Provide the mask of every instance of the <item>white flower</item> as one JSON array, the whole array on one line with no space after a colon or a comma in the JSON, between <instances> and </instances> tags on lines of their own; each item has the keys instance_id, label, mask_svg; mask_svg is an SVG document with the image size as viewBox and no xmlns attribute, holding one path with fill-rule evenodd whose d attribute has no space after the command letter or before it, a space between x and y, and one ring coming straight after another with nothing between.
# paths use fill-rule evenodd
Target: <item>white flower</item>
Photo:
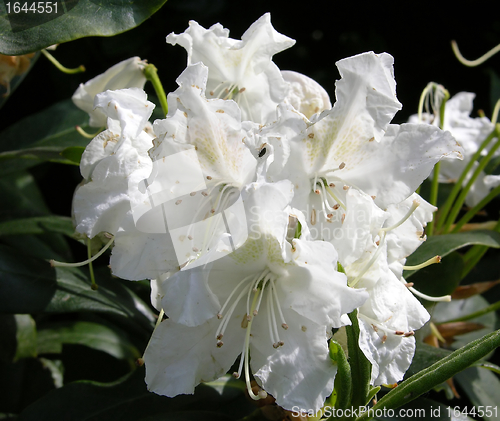
<instances>
[{"instance_id":1,"label":"white flower","mask_svg":"<svg viewBox=\"0 0 500 421\"><path fill-rule=\"evenodd\" d=\"M149 153L153 168L141 191L133 201L134 228L129 225L115 236L122 248L114 248L111 264L114 271L120 269L121 276L130 279L156 278L167 276L178 270L206 263L205 257L209 251L219 250L230 243L235 249L245 241L247 233L241 228L245 226L243 206L239 193L242 187L254 180L256 160L241 140L247 135L241 125L239 108L235 102L218 99L207 100L204 95L208 68L199 63L187 68L178 79L179 88L168 96L169 113L166 119L154 121L154 131L157 136ZM137 191L140 187L131 185L130 192Z\"/></svg>"},{"instance_id":2,"label":"white flower","mask_svg":"<svg viewBox=\"0 0 500 421\"><path fill-rule=\"evenodd\" d=\"M196 268L178 273L169 278L157 291L163 291L162 305L170 319L162 322L155 331L144 356L146 367L146 381L150 390L169 396L192 392L198 383L215 379L227 372L240 353L241 357L237 378L245 371L248 386L250 365L257 380L265 390L276 398L278 404L290 410L295 405L305 408L319 409L332 391L336 367L329 359L327 342L328 330L343 325L342 316L362 304L367 297L363 291L348 288L345 276L336 271L336 253L331 243L294 239L291 244L285 240L291 209L287 206L294 191L288 180L272 184L250 184L243 193L249 226L249 238L243 247L203 268ZM254 400L260 398L249 391Z\"/></svg>"},{"instance_id":3,"label":"white flower","mask_svg":"<svg viewBox=\"0 0 500 421\"><path fill-rule=\"evenodd\" d=\"M207 87L208 98L233 99L238 103L242 111L242 120L250 120L262 124L274 120L276 107L285 97L289 85L284 81L278 68L272 61L272 56L277 53L292 46L295 41L277 32L270 23L270 15L267 13L251 25L249 29L243 34L241 41L229 38L229 30L224 28L219 24L215 24L207 30L194 21L189 21L189 27L184 33L177 35L172 33L167 36L167 42L173 45L178 44L184 47L188 54L188 65L201 62L209 68Z\"/></svg>"},{"instance_id":4,"label":"white flower","mask_svg":"<svg viewBox=\"0 0 500 421\"><path fill-rule=\"evenodd\" d=\"M470 115L473 109L473 100L476 94L465 92L460 92L447 101L445 107L444 122L443 129L449 131L463 148L463 160L443 160L440 167L439 181L445 183L454 183L460 176L472 157L477 151L481 144L494 129L493 125L488 118L484 117L471 118ZM491 175L489 176L482 172L471 187L466 197L466 204L472 207L479 203L489 192L493 188L500 184L500 176ZM422 117L423 121L435 125L439 125L439 115L433 116L425 112ZM467 184L478 164L476 162L464 180L463 185ZM410 122L418 122L418 115L414 115L410 117ZM483 155L486 155L487 150L483 150Z\"/></svg>"},{"instance_id":5,"label":"white flower","mask_svg":"<svg viewBox=\"0 0 500 421\"><path fill-rule=\"evenodd\" d=\"M385 209L388 205L402 201L412 194L431 171L435 163L445 156L459 159L461 148L449 134L426 124L389 125L390 121L401 106L396 98L391 56L384 54L365 53L336 63L343 78L337 82L336 102L331 110L323 111L317 120L311 123L301 114L285 106L279 108L280 115L277 123L263 128L260 134L262 141L269 137L271 143L276 143L277 133L289 143L290 153L275 156L273 163L269 165L268 180L290 179L296 187L293 205L306 213L313 226L319 221L342 219L334 214L345 212L345 191L350 188L355 188L375 197L375 203Z\"/></svg>"},{"instance_id":6,"label":"white flower","mask_svg":"<svg viewBox=\"0 0 500 421\"><path fill-rule=\"evenodd\" d=\"M372 385L391 384L401 380L411 363L415 350L414 331L422 327L429 319L429 314L411 292L418 293L402 277L403 266L406 259L424 240L423 230L427 222L431 220L435 209L416 194L398 204L389 206L386 212L378 208L371 197L352 189L346 194L347 208L345 222L341 230L343 235L331 241L339 252L339 260L344 263L349 285L355 288L364 288L369 294L369 298L358 310L360 333L359 346L372 365Z\"/></svg>"},{"instance_id":7,"label":"white flower","mask_svg":"<svg viewBox=\"0 0 500 421\"><path fill-rule=\"evenodd\" d=\"M96 96L95 105L108 119L108 129L100 133L90 142L82 156L80 170L84 180L82 185L77 188L73 201L73 212L76 223L76 230L91 238L103 231L116 234L124 219L130 211L130 200L128 189L130 180L136 180L136 184L151 173L152 163L147 152L152 146L152 137L143 130L155 106L146 100L146 94L140 89L132 88L117 91L107 91Z\"/></svg>"},{"instance_id":8,"label":"white flower","mask_svg":"<svg viewBox=\"0 0 500 421\"><path fill-rule=\"evenodd\" d=\"M314 80L302 74L292 71L281 71L284 80L290 84L290 89L284 101L289 103L297 110L306 116L310 121L312 116L326 110L331 109L331 104L328 94L321 85Z\"/></svg>"},{"instance_id":9,"label":"white flower","mask_svg":"<svg viewBox=\"0 0 500 421\"><path fill-rule=\"evenodd\" d=\"M106 124L106 116L99 108L95 110L94 103L94 99L97 94L110 90L115 90L127 88L143 88L146 81L143 71L146 63L138 57L132 57L113 66L103 73L90 80L84 84L80 84L79 88L75 92L72 97L74 104L79 108L88 113L90 117L89 124L92 127L104 127Z\"/></svg>"}]
</instances>

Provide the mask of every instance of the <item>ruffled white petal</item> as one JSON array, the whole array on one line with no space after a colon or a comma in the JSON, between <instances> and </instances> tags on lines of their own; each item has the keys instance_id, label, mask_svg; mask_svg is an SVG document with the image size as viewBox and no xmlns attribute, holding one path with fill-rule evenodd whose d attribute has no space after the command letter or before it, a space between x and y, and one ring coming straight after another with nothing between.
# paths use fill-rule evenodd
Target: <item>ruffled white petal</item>
<instances>
[{"instance_id":1,"label":"ruffled white petal","mask_svg":"<svg viewBox=\"0 0 500 421\"><path fill-rule=\"evenodd\" d=\"M146 81L143 71L145 64L139 57L132 57L113 66L104 73L90 80L84 84L80 84L79 88L75 92L72 97L74 104L81 109L89 114L90 118L89 125L92 127L102 127L106 125L106 121L107 115L99 108L95 109L94 102L95 96L100 93L110 90L117 90L127 88L143 88Z\"/></svg>"}]
</instances>

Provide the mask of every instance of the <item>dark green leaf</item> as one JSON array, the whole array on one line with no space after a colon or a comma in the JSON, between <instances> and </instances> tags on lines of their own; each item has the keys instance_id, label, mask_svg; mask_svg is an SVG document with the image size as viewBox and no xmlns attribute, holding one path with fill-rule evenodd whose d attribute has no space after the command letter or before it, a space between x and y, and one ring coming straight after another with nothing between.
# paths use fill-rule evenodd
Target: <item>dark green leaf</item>
<instances>
[{"instance_id":1,"label":"dark green leaf","mask_svg":"<svg viewBox=\"0 0 500 421\"><path fill-rule=\"evenodd\" d=\"M15 55L36 51L54 44L58 44L88 36L111 36L136 27L153 14L164 4L167 0L144 0L140 1L126 0L117 1L113 0L67 0L63 1L58 0L57 14L54 9L51 13L19 13L8 16L5 3L1 3L0 22L0 52L4 54Z\"/></svg>"},{"instance_id":2,"label":"dark green leaf","mask_svg":"<svg viewBox=\"0 0 500 421\"><path fill-rule=\"evenodd\" d=\"M55 387L51 370L43 359L25 358L14 363L8 364L4 363L0 363L0 397L0 412L20 413L26 407L40 398Z\"/></svg>"},{"instance_id":3,"label":"dark green leaf","mask_svg":"<svg viewBox=\"0 0 500 421\"><path fill-rule=\"evenodd\" d=\"M0 235L42 234L48 232L60 233L71 237L74 233L72 218L53 215L50 216L46 216L11 220L0 223Z\"/></svg>"},{"instance_id":4,"label":"dark green leaf","mask_svg":"<svg viewBox=\"0 0 500 421\"><path fill-rule=\"evenodd\" d=\"M453 351L445 350L447 349L438 348L428 345L417 340L416 345L416 350L411 364L409 368L405 374L405 378L408 378L437 362L441 359L449 355Z\"/></svg>"},{"instance_id":5,"label":"dark green leaf","mask_svg":"<svg viewBox=\"0 0 500 421\"><path fill-rule=\"evenodd\" d=\"M469 232L430 236L407 260L406 265L417 265L437 255L443 257L454 251L466 246L478 244L496 248L500 248L500 233L493 231L471 231ZM404 276L406 279L414 274L417 271L405 271Z\"/></svg>"},{"instance_id":6,"label":"dark green leaf","mask_svg":"<svg viewBox=\"0 0 500 421\"><path fill-rule=\"evenodd\" d=\"M451 294L461 282L464 265L464 258L457 252L453 252L442 259L441 263L428 266L416 272L410 279L414 284L414 288L423 293L433 297L437 297Z\"/></svg>"},{"instance_id":7,"label":"dark green leaf","mask_svg":"<svg viewBox=\"0 0 500 421\"><path fill-rule=\"evenodd\" d=\"M118 359L126 359L135 360L141 356L137 349L131 344L124 333L114 325L112 329L102 324L81 321L75 322L61 322L39 330L38 335L38 351L40 354L51 353L61 353L63 344L78 344L87 346L107 353Z\"/></svg>"},{"instance_id":8,"label":"dark green leaf","mask_svg":"<svg viewBox=\"0 0 500 421\"><path fill-rule=\"evenodd\" d=\"M152 327L155 317L147 305L125 286L125 283L97 272L98 291L93 291L90 287L90 281L83 271L77 268L52 268L49 263L41 259L22 256L9 247L0 245L0 276L2 280L0 284L0 308L2 312L15 314L44 312L55 313L86 311L98 312L119 315L139 323L145 329L149 331Z\"/></svg>"},{"instance_id":9,"label":"dark green leaf","mask_svg":"<svg viewBox=\"0 0 500 421\"><path fill-rule=\"evenodd\" d=\"M68 160L77 165L79 165L84 151L85 151L85 148L81 146L75 146L73 147L69 147L64 149L61 153L62 157L63 157Z\"/></svg>"},{"instance_id":10,"label":"dark green leaf","mask_svg":"<svg viewBox=\"0 0 500 421\"><path fill-rule=\"evenodd\" d=\"M0 169L0 174L5 174L27 168L44 161L55 161L74 164L71 160L59 154L70 147L86 147L90 140L84 137L76 131L75 126L79 126L84 129L88 127L88 114L77 108L70 99L57 103L40 112L22 119L2 132L0 136L0 158L2 162Z\"/></svg>"},{"instance_id":11,"label":"dark green leaf","mask_svg":"<svg viewBox=\"0 0 500 421\"><path fill-rule=\"evenodd\" d=\"M196 388L194 395L183 395L172 398L161 396L148 392L144 380L144 368L136 370L130 375L118 382L111 384L106 384L91 382L78 382L70 384L52 392L25 410L22 414L23 421L52 421L56 419L63 419L67 421L104 421L115 420L126 421L149 420L206 420L232 420L241 418L252 411L255 407L246 401L241 386L232 386L236 384L244 384L239 380L233 379L223 380L225 385L219 384L212 388L211 383L201 385ZM202 409L199 413L195 408Z\"/></svg>"},{"instance_id":12,"label":"dark green leaf","mask_svg":"<svg viewBox=\"0 0 500 421\"><path fill-rule=\"evenodd\" d=\"M14 361L24 358L33 357L37 357L37 334L35 321L33 319L29 314L15 315L16 327L16 340L17 344L15 358L14 356Z\"/></svg>"}]
</instances>

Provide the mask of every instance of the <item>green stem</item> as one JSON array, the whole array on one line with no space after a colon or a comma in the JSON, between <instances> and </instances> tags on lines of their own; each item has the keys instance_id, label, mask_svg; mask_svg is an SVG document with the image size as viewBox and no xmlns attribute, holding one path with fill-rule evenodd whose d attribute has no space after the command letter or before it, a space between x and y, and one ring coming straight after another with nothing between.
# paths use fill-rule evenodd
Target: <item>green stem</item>
<instances>
[{"instance_id":1,"label":"green stem","mask_svg":"<svg viewBox=\"0 0 500 421\"><path fill-rule=\"evenodd\" d=\"M446 201L442 207L439 212L439 217L436 223L435 229L439 231L444 223L449 212L456 198L462 187L463 182L465 178L476 161L480 156L482 152L496 136L497 131L495 128L482 143L476 152L467 164L460 176L457 180Z\"/></svg>"},{"instance_id":2,"label":"green stem","mask_svg":"<svg viewBox=\"0 0 500 421\"><path fill-rule=\"evenodd\" d=\"M43 49L41 51L48 60L54 64L57 69L64 73L69 74L75 74L84 72L86 70L84 66L82 65L76 68L70 69L64 66L54 57L47 51L47 50Z\"/></svg>"},{"instance_id":3,"label":"green stem","mask_svg":"<svg viewBox=\"0 0 500 421\"><path fill-rule=\"evenodd\" d=\"M497 301L497 302L490 305L480 310L470 314L443 322L439 322L439 324L458 322L470 320L481 316L490 312L497 311L495 310L500 309L500 301Z\"/></svg>"},{"instance_id":4,"label":"green stem","mask_svg":"<svg viewBox=\"0 0 500 421\"><path fill-rule=\"evenodd\" d=\"M432 205L437 206L438 200L439 177L440 167L440 162L437 162L434 167L432 185L431 183L430 202ZM440 117L439 127L442 131L444 126L445 110L446 104L450 96L449 92L446 90L444 90L444 96L440 106ZM429 222L426 232L429 236L433 235L434 231L435 219L434 217L433 220Z\"/></svg>"},{"instance_id":5,"label":"green stem","mask_svg":"<svg viewBox=\"0 0 500 421\"><path fill-rule=\"evenodd\" d=\"M385 409L394 409L406 404L457 374L488 354L500 345L500 329L472 342L459 349L423 370L405 380L383 397L368 411L362 414L356 421L366 421L372 419L375 411Z\"/></svg>"},{"instance_id":6,"label":"green stem","mask_svg":"<svg viewBox=\"0 0 500 421\"><path fill-rule=\"evenodd\" d=\"M457 199L453 205L448 216L447 220L443 229L443 233L447 233L458 215L462 207L468 192L473 184L479 176L493 156L496 151L500 146L500 138L497 141L487 154L479 163L473 174L469 180L466 185L461 191ZM500 130L500 125L497 125L492 133L496 138Z\"/></svg>"},{"instance_id":7,"label":"green stem","mask_svg":"<svg viewBox=\"0 0 500 421\"><path fill-rule=\"evenodd\" d=\"M164 90L160 80L157 73L157 68L152 64L148 64L143 71L145 76L147 80L151 82L154 88L165 116L168 114L168 107L167 98Z\"/></svg>"},{"instance_id":8,"label":"green stem","mask_svg":"<svg viewBox=\"0 0 500 421\"><path fill-rule=\"evenodd\" d=\"M98 286L95 280L92 261L91 242L90 238L87 238L87 251L89 262L89 269L91 281L91 289L93 290L97 290Z\"/></svg>"},{"instance_id":9,"label":"green stem","mask_svg":"<svg viewBox=\"0 0 500 421\"><path fill-rule=\"evenodd\" d=\"M500 193L500 186L498 186L494 189L484 198L475 206L466 213L457 223L451 232L451 233L455 233L459 231L462 226L466 224L470 220L474 217L474 215L478 212Z\"/></svg>"}]
</instances>

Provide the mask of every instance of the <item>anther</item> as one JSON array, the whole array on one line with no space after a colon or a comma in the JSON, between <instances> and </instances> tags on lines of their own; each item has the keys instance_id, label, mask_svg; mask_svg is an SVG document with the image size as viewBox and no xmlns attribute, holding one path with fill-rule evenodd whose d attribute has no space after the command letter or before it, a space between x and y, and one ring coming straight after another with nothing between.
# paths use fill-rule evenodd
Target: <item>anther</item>
<instances>
[{"instance_id":1,"label":"anther","mask_svg":"<svg viewBox=\"0 0 500 421\"><path fill-rule=\"evenodd\" d=\"M314 209L312 209L311 214L311 224L314 225L316 224L316 210Z\"/></svg>"},{"instance_id":2,"label":"anther","mask_svg":"<svg viewBox=\"0 0 500 421\"><path fill-rule=\"evenodd\" d=\"M349 186L345 185L343 186L343 190L347 191L349 188Z\"/></svg>"},{"instance_id":3,"label":"anther","mask_svg":"<svg viewBox=\"0 0 500 421\"><path fill-rule=\"evenodd\" d=\"M242 93L247 89L244 87L240 89L239 92L240 93Z\"/></svg>"},{"instance_id":4,"label":"anther","mask_svg":"<svg viewBox=\"0 0 500 421\"><path fill-rule=\"evenodd\" d=\"M335 210L339 209L340 207L340 206L338 203L334 205L333 208Z\"/></svg>"},{"instance_id":5,"label":"anther","mask_svg":"<svg viewBox=\"0 0 500 421\"><path fill-rule=\"evenodd\" d=\"M403 335L406 333L402 331L395 331L395 333L394 331L395 335Z\"/></svg>"},{"instance_id":6,"label":"anther","mask_svg":"<svg viewBox=\"0 0 500 421\"><path fill-rule=\"evenodd\" d=\"M327 218L329 218L329 219L333 217L333 214L329 213L331 214L327 214Z\"/></svg>"},{"instance_id":7,"label":"anther","mask_svg":"<svg viewBox=\"0 0 500 421\"><path fill-rule=\"evenodd\" d=\"M175 205L178 205L182 203L182 200L177 200L175 203Z\"/></svg>"},{"instance_id":8,"label":"anther","mask_svg":"<svg viewBox=\"0 0 500 421\"><path fill-rule=\"evenodd\" d=\"M279 343L273 343L273 348L277 349L279 347Z\"/></svg>"},{"instance_id":9,"label":"anther","mask_svg":"<svg viewBox=\"0 0 500 421\"><path fill-rule=\"evenodd\" d=\"M256 310L253 311L253 316L257 316L258 315L258 311Z\"/></svg>"},{"instance_id":10,"label":"anther","mask_svg":"<svg viewBox=\"0 0 500 421\"><path fill-rule=\"evenodd\" d=\"M282 325L281 325L284 330L287 330L288 329L288 325L286 323L282 323Z\"/></svg>"},{"instance_id":11,"label":"anther","mask_svg":"<svg viewBox=\"0 0 500 421\"><path fill-rule=\"evenodd\" d=\"M190 196L194 196L196 193L197 192L192 192L191 191Z\"/></svg>"},{"instance_id":12,"label":"anther","mask_svg":"<svg viewBox=\"0 0 500 421\"><path fill-rule=\"evenodd\" d=\"M217 347L220 348L223 346L223 342L219 340L217 342Z\"/></svg>"},{"instance_id":13,"label":"anther","mask_svg":"<svg viewBox=\"0 0 500 421\"><path fill-rule=\"evenodd\" d=\"M223 337L223 334L221 333L219 333L216 338L216 339L220 341Z\"/></svg>"},{"instance_id":14,"label":"anther","mask_svg":"<svg viewBox=\"0 0 500 421\"><path fill-rule=\"evenodd\" d=\"M217 319L219 319L219 320L223 318L222 314L218 313L217 315Z\"/></svg>"},{"instance_id":15,"label":"anther","mask_svg":"<svg viewBox=\"0 0 500 421\"><path fill-rule=\"evenodd\" d=\"M319 195L320 194L320 190L318 189L317 189L313 192L315 192L315 194Z\"/></svg>"},{"instance_id":16,"label":"anther","mask_svg":"<svg viewBox=\"0 0 500 421\"><path fill-rule=\"evenodd\" d=\"M258 397L261 399L266 399L268 395L266 391L261 389L258 393Z\"/></svg>"},{"instance_id":17,"label":"anther","mask_svg":"<svg viewBox=\"0 0 500 421\"><path fill-rule=\"evenodd\" d=\"M408 289L409 288L414 286L414 283L412 282L408 282L410 283L406 283L405 285Z\"/></svg>"},{"instance_id":18,"label":"anther","mask_svg":"<svg viewBox=\"0 0 500 421\"><path fill-rule=\"evenodd\" d=\"M385 343L387 339L387 335L384 335L381 340L383 344L384 343Z\"/></svg>"},{"instance_id":19,"label":"anther","mask_svg":"<svg viewBox=\"0 0 500 421\"><path fill-rule=\"evenodd\" d=\"M193 240L193 237L190 235L189 234L187 238L190 240Z\"/></svg>"},{"instance_id":20,"label":"anther","mask_svg":"<svg viewBox=\"0 0 500 421\"><path fill-rule=\"evenodd\" d=\"M212 180L212 177L210 176L206 176L207 181L208 180Z\"/></svg>"},{"instance_id":21,"label":"anther","mask_svg":"<svg viewBox=\"0 0 500 421\"><path fill-rule=\"evenodd\" d=\"M408 337L413 336L415 332L414 331L410 331L403 334L405 335L403 336Z\"/></svg>"},{"instance_id":22,"label":"anther","mask_svg":"<svg viewBox=\"0 0 500 421\"><path fill-rule=\"evenodd\" d=\"M195 247L192 248L193 252L197 253L198 251L199 253L199 249Z\"/></svg>"},{"instance_id":23,"label":"anther","mask_svg":"<svg viewBox=\"0 0 500 421\"><path fill-rule=\"evenodd\" d=\"M240 375L238 372L233 372L232 375L234 378L239 379Z\"/></svg>"},{"instance_id":24,"label":"anther","mask_svg":"<svg viewBox=\"0 0 500 421\"><path fill-rule=\"evenodd\" d=\"M335 188L335 184L333 182L329 184L330 189L331 188Z\"/></svg>"},{"instance_id":25,"label":"anther","mask_svg":"<svg viewBox=\"0 0 500 421\"><path fill-rule=\"evenodd\" d=\"M201 192L201 194L205 197L209 196L208 195L208 193L206 192Z\"/></svg>"},{"instance_id":26,"label":"anther","mask_svg":"<svg viewBox=\"0 0 500 421\"><path fill-rule=\"evenodd\" d=\"M373 324L371 325L375 332L378 332L378 327L375 325Z\"/></svg>"},{"instance_id":27,"label":"anther","mask_svg":"<svg viewBox=\"0 0 500 421\"><path fill-rule=\"evenodd\" d=\"M308 133L308 137L312 139L313 137L314 139L315 134L314 133L310 133L309 135Z\"/></svg>"},{"instance_id":28,"label":"anther","mask_svg":"<svg viewBox=\"0 0 500 421\"><path fill-rule=\"evenodd\" d=\"M280 347L284 346L284 341L279 341L278 344L279 348Z\"/></svg>"},{"instance_id":29,"label":"anther","mask_svg":"<svg viewBox=\"0 0 500 421\"><path fill-rule=\"evenodd\" d=\"M339 165L339 169L342 170L344 167L345 169L346 164L343 162Z\"/></svg>"}]
</instances>

